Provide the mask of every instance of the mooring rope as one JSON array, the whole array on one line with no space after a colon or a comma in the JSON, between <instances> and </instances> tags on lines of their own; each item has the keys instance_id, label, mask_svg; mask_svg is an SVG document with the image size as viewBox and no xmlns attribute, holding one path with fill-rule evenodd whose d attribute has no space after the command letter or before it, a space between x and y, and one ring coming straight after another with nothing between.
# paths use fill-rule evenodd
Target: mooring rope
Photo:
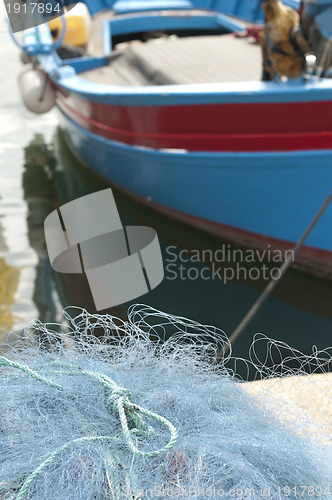
<instances>
[{"instance_id":1,"label":"mooring rope","mask_svg":"<svg viewBox=\"0 0 332 500\"><path fill-rule=\"evenodd\" d=\"M107 397L107 401L106 405L108 409L119 416L123 435L128 448L135 455L147 458L155 458L165 453L173 448L178 438L178 434L174 425L165 418L136 404L131 402L131 392L127 389L117 384L113 379L102 373L80 369L78 370L72 370L69 374L76 375L81 374L89 377L97 381L106 389ZM146 428L142 416L147 417L156 421L167 428L171 435L169 442L163 448L152 451L141 451L136 447L130 435L144 432ZM88 436L75 439L68 442L50 454L30 475L25 481L14 500L23 500L33 483L48 466L55 461L57 457L70 448L82 443L91 442L110 442L119 440L119 437L109 436ZM0 366L10 367L18 370L40 382L61 391L70 392L67 388L52 381L46 378L26 365L21 363L12 361L0 355ZM129 430L128 417L133 421L136 427ZM154 432L154 428L147 426L147 432ZM117 483L114 488L118 491L120 487Z\"/></svg>"},{"instance_id":2,"label":"mooring rope","mask_svg":"<svg viewBox=\"0 0 332 500\"><path fill-rule=\"evenodd\" d=\"M266 300L271 294L286 272L292 263L295 257L327 209L332 200L332 190L320 209L305 231L302 236L281 266L279 270L280 271L278 279L272 278L265 289L229 338L230 345L232 345L240 336L258 312ZM217 363L219 363L224 355L227 354L228 347L224 347L219 352L217 358Z\"/></svg>"}]
</instances>

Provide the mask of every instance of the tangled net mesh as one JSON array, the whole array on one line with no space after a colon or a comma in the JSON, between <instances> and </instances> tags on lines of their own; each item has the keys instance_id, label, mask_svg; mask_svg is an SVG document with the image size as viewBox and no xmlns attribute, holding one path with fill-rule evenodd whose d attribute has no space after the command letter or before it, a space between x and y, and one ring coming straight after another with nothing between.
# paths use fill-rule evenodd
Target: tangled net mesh
<instances>
[{"instance_id":1,"label":"tangled net mesh","mask_svg":"<svg viewBox=\"0 0 332 500\"><path fill-rule=\"evenodd\" d=\"M266 392L252 394L235 375L237 364L242 363L260 379L267 380L281 374L286 376L328 371L331 366L331 349L319 352L314 348L312 355L306 356L280 342L273 341L262 335L255 336L248 360L233 359L227 336L219 329L158 311L148 306L136 305L129 308L127 321L108 315L90 314L83 309L71 308L64 311L65 325L45 325L36 319L25 327L22 340L0 357L0 499L99 499L134 499L163 496L169 498L221 497L243 499L252 496L265 499L331 497L331 470L332 448L306 414L301 414L291 405L284 407L279 403L265 404L269 399ZM288 421L282 422L285 412L296 414L296 430ZM221 348L229 354L217 366L215 360ZM256 347L264 342L266 355L261 360Z\"/></svg>"}]
</instances>

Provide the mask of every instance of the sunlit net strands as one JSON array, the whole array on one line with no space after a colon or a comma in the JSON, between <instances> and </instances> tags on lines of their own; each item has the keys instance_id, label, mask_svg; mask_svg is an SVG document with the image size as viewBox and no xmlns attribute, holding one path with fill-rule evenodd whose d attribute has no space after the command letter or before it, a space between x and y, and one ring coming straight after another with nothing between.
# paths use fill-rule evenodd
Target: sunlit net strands
<instances>
[{"instance_id":1,"label":"sunlit net strands","mask_svg":"<svg viewBox=\"0 0 332 500\"><path fill-rule=\"evenodd\" d=\"M128 499L164 496L170 498L208 496L243 499L254 495L258 498L330 498L332 483L332 449L327 438L327 430L322 428L306 413L297 412L296 424L284 418L285 406L270 399L268 387L261 391L246 389L254 385L241 382L234 374L235 364L243 363L260 378L273 382L276 373L289 376L328 371L331 365L331 350L313 351L312 356L305 356L282 343L272 341L261 335L255 337L248 361L233 359L226 335L217 328L160 312L147 306L136 305L129 309L127 322L109 315L91 315L84 310L72 308L64 312L67 325L44 325L38 321L26 325L21 342L0 356L0 499ZM327 385L317 412L325 413L329 389ZM228 354L219 365L215 363L216 355L225 344ZM266 356L260 360L257 345L266 343ZM295 406L289 403L286 409L288 414L295 413Z\"/></svg>"}]
</instances>

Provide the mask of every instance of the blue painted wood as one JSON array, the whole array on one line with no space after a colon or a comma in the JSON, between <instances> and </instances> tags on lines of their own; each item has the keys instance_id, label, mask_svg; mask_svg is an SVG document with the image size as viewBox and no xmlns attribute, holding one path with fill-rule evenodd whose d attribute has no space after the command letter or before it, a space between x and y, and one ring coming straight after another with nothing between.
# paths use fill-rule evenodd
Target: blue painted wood
<instances>
[{"instance_id":1,"label":"blue painted wood","mask_svg":"<svg viewBox=\"0 0 332 500\"><path fill-rule=\"evenodd\" d=\"M34 56L38 54L39 45L37 32L36 27L35 27L28 29L23 32L23 42L22 47L26 53L30 56Z\"/></svg>"},{"instance_id":2,"label":"blue painted wood","mask_svg":"<svg viewBox=\"0 0 332 500\"><path fill-rule=\"evenodd\" d=\"M193 216L259 234L295 243L300 237L329 193L332 185L332 150L270 153L216 153L166 152L132 147L104 139L85 130L61 114L62 127L80 156L103 177L145 199L149 197L155 202ZM332 216L332 205L328 210L307 241L308 245L332 252L331 224ZM153 172L153 183L148 182L147 172Z\"/></svg>"},{"instance_id":3,"label":"blue painted wood","mask_svg":"<svg viewBox=\"0 0 332 500\"><path fill-rule=\"evenodd\" d=\"M236 31L245 28L243 24L233 20L228 17L214 13L207 15L184 16L160 15L158 13L146 15L133 15L129 17L119 18L116 17L109 20L111 35L115 36L154 30L189 30L196 29L220 31L220 27L224 27L226 31Z\"/></svg>"},{"instance_id":4,"label":"blue painted wood","mask_svg":"<svg viewBox=\"0 0 332 500\"><path fill-rule=\"evenodd\" d=\"M133 12L138 12L151 10L180 9L189 9L193 7L192 1L186 0L123 0L117 0L113 6L113 9L116 14L121 14Z\"/></svg>"},{"instance_id":5,"label":"blue painted wood","mask_svg":"<svg viewBox=\"0 0 332 500\"><path fill-rule=\"evenodd\" d=\"M263 22L263 12L260 6L262 0L254 0L248 1L238 0L229 0L226 2L223 0L214 0L212 4L212 8L216 10L228 15L237 17L241 19L256 23L257 22Z\"/></svg>"},{"instance_id":6,"label":"blue painted wood","mask_svg":"<svg viewBox=\"0 0 332 500\"><path fill-rule=\"evenodd\" d=\"M47 24L41 24L37 26L36 25L36 29L39 41L39 52L42 54L48 54L52 53L54 43L51 35L50 30Z\"/></svg>"},{"instance_id":7,"label":"blue painted wood","mask_svg":"<svg viewBox=\"0 0 332 500\"><path fill-rule=\"evenodd\" d=\"M332 36L332 6L327 7L329 8L325 8L323 12L322 12L317 16L316 17L316 21L319 27L322 34L326 39L330 39Z\"/></svg>"},{"instance_id":8,"label":"blue painted wood","mask_svg":"<svg viewBox=\"0 0 332 500\"><path fill-rule=\"evenodd\" d=\"M112 8L112 4L110 4L105 0L83 0L83 4L84 2L86 4L91 15L93 15L107 8ZM73 3L77 3L77 1L75 0L70 0L67 4ZM114 0L112 3L116 2Z\"/></svg>"},{"instance_id":9,"label":"blue painted wood","mask_svg":"<svg viewBox=\"0 0 332 500\"><path fill-rule=\"evenodd\" d=\"M230 15L234 15L246 21L254 23L263 21L263 13L260 7L261 0L165 0L164 2L161 0L83 0L92 15L105 9L113 9L118 2L118 9L122 10L121 3L125 2L126 12L132 11L133 13L136 7L138 11L142 10L142 4L148 5L149 4L153 5L153 2L164 3L166 9L167 7L167 2L176 2L191 3L195 8L199 8L211 10L216 10L219 12ZM300 3L300 0L283 0L283 3L297 9ZM314 0L316 4L328 3L332 0ZM76 3L76 0L66 0L66 4ZM129 7L131 3L134 7ZM184 8L188 8L186 5Z\"/></svg>"},{"instance_id":10,"label":"blue painted wood","mask_svg":"<svg viewBox=\"0 0 332 500\"><path fill-rule=\"evenodd\" d=\"M103 26L103 42L104 54L105 56L111 53L112 49L112 33L111 22L109 21L104 21Z\"/></svg>"},{"instance_id":11,"label":"blue painted wood","mask_svg":"<svg viewBox=\"0 0 332 500\"><path fill-rule=\"evenodd\" d=\"M289 6L296 10L297 9L299 8L300 4L300 0L282 0L284 4Z\"/></svg>"},{"instance_id":12,"label":"blue painted wood","mask_svg":"<svg viewBox=\"0 0 332 500\"><path fill-rule=\"evenodd\" d=\"M220 13L219 13L216 19L219 26L230 32L233 32L246 31L248 26L243 23L236 21L233 19L227 16Z\"/></svg>"},{"instance_id":13,"label":"blue painted wood","mask_svg":"<svg viewBox=\"0 0 332 500\"><path fill-rule=\"evenodd\" d=\"M39 58L48 73L57 72L57 83L61 85L66 92L71 92L85 99L105 104L131 106L164 106L197 104L232 103L240 103L315 102L332 100L332 81L327 79L318 80L314 77L305 82L301 80L280 83L270 82L237 82L209 84L174 85L131 87L123 87L97 83L79 78L67 70L68 66L63 68L51 63L49 59Z\"/></svg>"},{"instance_id":14,"label":"blue painted wood","mask_svg":"<svg viewBox=\"0 0 332 500\"><path fill-rule=\"evenodd\" d=\"M330 0L305 0L305 3L317 5L328 5L328 6L332 5L332 1Z\"/></svg>"}]
</instances>

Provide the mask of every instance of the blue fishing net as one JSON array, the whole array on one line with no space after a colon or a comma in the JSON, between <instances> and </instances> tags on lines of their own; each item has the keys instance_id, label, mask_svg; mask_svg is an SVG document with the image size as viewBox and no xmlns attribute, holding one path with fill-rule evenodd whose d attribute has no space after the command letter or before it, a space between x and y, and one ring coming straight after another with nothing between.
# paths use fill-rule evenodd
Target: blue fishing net
<instances>
[{"instance_id":1,"label":"blue fishing net","mask_svg":"<svg viewBox=\"0 0 332 500\"><path fill-rule=\"evenodd\" d=\"M285 365L285 375L328 370L331 362L331 351L319 352L315 349L310 357L294 351L284 344L272 341L261 335L256 338L248 361L233 359L226 335L219 329L163 313L149 307L137 305L129 309L127 322L109 315L92 315L81 309L71 309L64 312L66 325L45 325L38 321L28 324L24 330L22 340L0 357L0 499L57 499L88 500L92 499L189 498L205 497L245 499L251 497L268 499L291 498L330 498L332 450L326 439L319 439L303 416L298 415L297 424L304 432L300 433L290 425L281 423L277 408L271 409L262 399L245 391L243 382L234 375L234 363L245 363L260 378L270 378ZM266 354L263 360L259 360L256 346L262 342L266 342ZM227 354L219 365L214 362L221 348ZM291 358L298 361L298 368L289 368L286 361Z\"/></svg>"}]
</instances>

